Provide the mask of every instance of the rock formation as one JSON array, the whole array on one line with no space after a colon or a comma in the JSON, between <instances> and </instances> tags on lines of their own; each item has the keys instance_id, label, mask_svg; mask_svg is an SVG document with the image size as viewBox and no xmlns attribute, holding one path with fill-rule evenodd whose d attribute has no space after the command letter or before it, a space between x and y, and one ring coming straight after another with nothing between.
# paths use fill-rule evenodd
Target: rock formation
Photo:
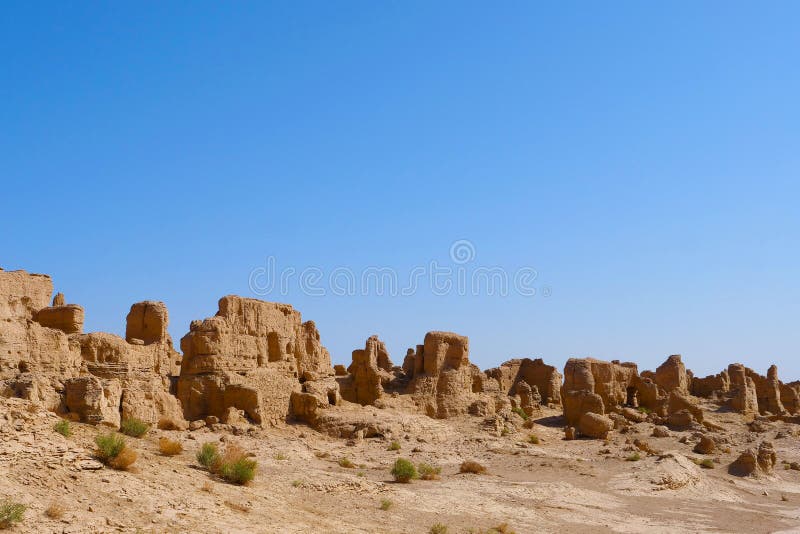
<instances>
[{"instance_id":1,"label":"rock formation","mask_svg":"<svg viewBox=\"0 0 800 534\"><path fill-rule=\"evenodd\" d=\"M177 392L187 419L194 420L211 415L222 418L231 407L244 411L252 422L259 424L276 424L286 420L291 412L291 396L293 391L301 392L301 383L334 376L328 352L321 344L319 334L313 322L302 322L300 313L287 304L272 303L234 296L226 296L219 300L219 310L215 316L201 321L193 321L188 332L181 341L183 357Z\"/></svg>"},{"instance_id":2,"label":"rock formation","mask_svg":"<svg viewBox=\"0 0 800 534\"><path fill-rule=\"evenodd\" d=\"M384 394L384 385L394 379L394 375L391 373L392 365L384 343L376 336L372 336L367 339L364 350L353 350L352 355L352 363L347 370L349 377L339 381L341 394L345 400L363 405L372 404Z\"/></svg>"},{"instance_id":3,"label":"rock formation","mask_svg":"<svg viewBox=\"0 0 800 534\"><path fill-rule=\"evenodd\" d=\"M556 367L545 364L542 359L534 359L525 358L507 361L497 368L487 370L486 375L498 382L501 391L512 396L517 394L517 386L523 382L532 387L536 386L541 396L541 404L561 405L561 388L562 378Z\"/></svg>"},{"instance_id":4,"label":"rock formation","mask_svg":"<svg viewBox=\"0 0 800 534\"><path fill-rule=\"evenodd\" d=\"M655 370L654 382L667 393L677 390L689 393L689 383L686 370L680 355L673 355L668 357L666 361Z\"/></svg>"},{"instance_id":5,"label":"rock formation","mask_svg":"<svg viewBox=\"0 0 800 534\"><path fill-rule=\"evenodd\" d=\"M729 470L730 473L738 476L765 475L772 473L774 467L777 462L776 454L772 443L764 441L760 444L757 450L750 448L743 451L739 457L730 465Z\"/></svg>"},{"instance_id":6,"label":"rock formation","mask_svg":"<svg viewBox=\"0 0 800 534\"><path fill-rule=\"evenodd\" d=\"M418 346L414 359L414 372L407 390L418 404L430 417L443 418L467 412L470 406L477 398L478 391L473 391L473 386L476 381L476 375L482 375L479 369L469 362L469 346L467 337L448 332L428 332L425 337L423 345Z\"/></svg>"}]
</instances>

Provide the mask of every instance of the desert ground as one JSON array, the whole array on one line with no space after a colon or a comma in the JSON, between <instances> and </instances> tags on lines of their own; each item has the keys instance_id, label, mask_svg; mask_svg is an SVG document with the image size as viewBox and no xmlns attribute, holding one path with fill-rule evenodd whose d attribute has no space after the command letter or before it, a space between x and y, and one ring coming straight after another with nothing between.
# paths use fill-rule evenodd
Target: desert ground
<instances>
[{"instance_id":1,"label":"desert ground","mask_svg":"<svg viewBox=\"0 0 800 534\"><path fill-rule=\"evenodd\" d=\"M737 413L710 410L707 419L720 427L714 434L719 448L708 456L693 452L698 433L670 431L668 437L653 438L653 423L635 423L605 440L564 440L560 411L545 409L530 427L504 433L485 426L482 419L468 416L441 421L387 409L370 408L376 415L398 418L404 431L397 435L350 440L327 437L300 423L272 429L247 428L242 432L220 424L191 431L152 430L141 439L127 438L140 457L128 472L109 469L93 459L94 437L103 429L74 422L72 437L66 438L52 430L58 417L20 399L2 399L0 415L0 493L27 505L26 519L14 529L19 532L248 532L427 533L434 524L446 525L448 532L489 532L505 523L508 532L800 532L800 472L787 467L800 459L796 424L764 422L751 432ZM202 443L208 442L236 443L253 454L258 463L256 478L247 486L227 484L201 469L194 456ZM764 439L773 441L779 461L773 473L755 478L733 476L726 470L741 449ZM393 482L389 469L398 456L442 467L439 480L415 480L407 484ZM181 442L186 452L172 457L160 455L157 442L164 435ZM474 460L486 467L486 474L460 474L459 467L463 460ZM51 519L44 513L53 503L63 508L63 518ZM634 439L645 440L654 451L647 455L632 444ZM713 468L701 468L693 460L712 458ZM338 465L345 457L355 465L351 469ZM400 450L388 450L393 439L400 443ZM641 460L627 460L638 451ZM539 444L530 443L530 436L537 436Z\"/></svg>"}]
</instances>

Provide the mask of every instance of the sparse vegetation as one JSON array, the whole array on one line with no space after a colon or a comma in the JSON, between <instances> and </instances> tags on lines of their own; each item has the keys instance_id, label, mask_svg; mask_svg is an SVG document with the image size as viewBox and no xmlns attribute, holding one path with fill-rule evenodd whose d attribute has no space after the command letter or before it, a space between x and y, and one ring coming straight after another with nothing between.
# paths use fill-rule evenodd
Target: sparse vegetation
<instances>
[{"instance_id":1,"label":"sparse vegetation","mask_svg":"<svg viewBox=\"0 0 800 534\"><path fill-rule=\"evenodd\" d=\"M180 430L185 427L173 419L169 417L163 417L159 419L157 424L157 428L161 430Z\"/></svg>"},{"instance_id":2,"label":"sparse vegetation","mask_svg":"<svg viewBox=\"0 0 800 534\"><path fill-rule=\"evenodd\" d=\"M692 461L697 465L703 468L709 469L713 469L715 466L713 460L709 458L702 459L696 458L692 459Z\"/></svg>"},{"instance_id":3,"label":"sparse vegetation","mask_svg":"<svg viewBox=\"0 0 800 534\"><path fill-rule=\"evenodd\" d=\"M433 466L424 462L419 464L417 469L419 476L422 480L436 480L440 478L441 471L441 467Z\"/></svg>"},{"instance_id":4,"label":"sparse vegetation","mask_svg":"<svg viewBox=\"0 0 800 534\"><path fill-rule=\"evenodd\" d=\"M528 441L529 443L538 445L540 443L540 439L536 435L532 434L530 436L529 434Z\"/></svg>"},{"instance_id":5,"label":"sparse vegetation","mask_svg":"<svg viewBox=\"0 0 800 534\"><path fill-rule=\"evenodd\" d=\"M486 534L516 534L515 531L511 530L507 523L504 522L488 530Z\"/></svg>"},{"instance_id":6,"label":"sparse vegetation","mask_svg":"<svg viewBox=\"0 0 800 534\"><path fill-rule=\"evenodd\" d=\"M429 534L447 534L448 530L447 526L441 523L436 523L430 527Z\"/></svg>"},{"instance_id":7,"label":"sparse vegetation","mask_svg":"<svg viewBox=\"0 0 800 534\"><path fill-rule=\"evenodd\" d=\"M520 416L523 420L527 421L529 418L528 414L520 407L518 407L511 410L515 413Z\"/></svg>"},{"instance_id":8,"label":"sparse vegetation","mask_svg":"<svg viewBox=\"0 0 800 534\"><path fill-rule=\"evenodd\" d=\"M196 456L198 463L210 470L216 464L219 459L218 445L213 442L207 442L202 445Z\"/></svg>"},{"instance_id":9,"label":"sparse vegetation","mask_svg":"<svg viewBox=\"0 0 800 534\"><path fill-rule=\"evenodd\" d=\"M54 430L58 433L67 438L69 438L72 434L70 422L68 420L62 419L54 425Z\"/></svg>"},{"instance_id":10,"label":"sparse vegetation","mask_svg":"<svg viewBox=\"0 0 800 534\"><path fill-rule=\"evenodd\" d=\"M4 501L0 501L0 529L7 529L13 526L14 524L22 522L24 518L24 513L27 507L22 504L6 500Z\"/></svg>"},{"instance_id":11,"label":"sparse vegetation","mask_svg":"<svg viewBox=\"0 0 800 534\"><path fill-rule=\"evenodd\" d=\"M318 451L314 453L317 458L324 459L330 457L330 453L329 452Z\"/></svg>"},{"instance_id":12,"label":"sparse vegetation","mask_svg":"<svg viewBox=\"0 0 800 534\"><path fill-rule=\"evenodd\" d=\"M244 513L248 513L251 511L251 507L249 505L228 500L224 500L224 504L230 508Z\"/></svg>"},{"instance_id":13,"label":"sparse vegetation","mask_svg":"<svg viewBox=\"0 0 800 534\"><path fill-rule=\"evenodd\" d=\"M292 485L295 488L297 488L301 486L302 485L302 481L295 479L297 480L293 480Z\"/></svg>"},{"instance_id":14,"label":"sparse vegetation","mask_svg":"<svg viewBox=\"0 0 800 534\"><path fill-rule=\"evenodd\" d=\"M387 450L392 451L397 451L401 450L401 444L397 441L392 441L387 449Z\"/></svg>"},{"instance_id":15,"label":"sparse vegetation","mask_svg":"<svg viewBox=\"0 0 800 534\"><path fill-rule=\"evenodd\" d=\"M109 465L114 469L121 470L127 470L138 458L138 453L134 450L128 447L124 447L120 453L109 461Z\"/></svg>"},{"instance_id":16,"label":"sparse vegetation","mask_svg":"<svg viewBox=\"0 0 800 534\"><path fill-rule=\"evenodd\" d=\"M181 443L166 437L161 437L159 440L159 449L162 455L167 456L174 456L179 454L183 451L183 447Z\"/></svg>"},{"instance_id":17,"label":"sparse vegetation","mask_svg":"<svg viewBox=\"0 0 800 534\"><path fill-rule=\"evenodd\" d=\"M510 432L508 426L504 426L502 430L501 431L501 436L507 436Z\"/></svg>"},{"instance_id":18,"label":"sparse vegetation","mask_svg":"<svg viewBox=\"0 0 800 534\"><path fill-rule=\"evenodd\" d=\"M417 478L418 476L417 470L413 463L407 459L399 458L396 461L391 471L391 473L395 481L403 483L408 483L413 479Z\"/></svg>"},{"instance_id":19,"label":"sparse vegetation","mask_svg":"<svg viewBox=\"0 0 800 534\"><path fill-rule=\"evenodd\" d=\"M652 413L652 410L649 408L642 406L641 406L637 408L639 412L644 414L648 414L648 415Z\"/></svg>"},{"instance_id":20,"label":"sparse vegetation","mask_svg":"<svg viewBox=\"0 0 800 534\"><path fill-rule=\"evenodd\" d=\"M95 437L96 451L96 455L99 460L105 464L115 469L124 470L134 463L138 457L138 453L134 450L127 447L125 438L120 434L112 432L107 434L100 434Z\"/></svg>"},{"instance_id":21,"label":"sparse vegetation","mask_svg":"<svg viewBox=\"0 0 800 534\"><path fill-rule=\"evenodd\" d=\"M338 462L339 467L347 468L355 468L355 464L350 460L346 457L342 457Z\"/></svg>"},{"instance_id":22,"label":"sparse vegetation","mask_svg":"<svg viewBox=\"0 0 800 534\"><path fill-rule=\"evenodd\" d=\"M135 438L139 438L145 435L150 430L150 425L136 418L130 418L123 421L119 430L124 434Z\"/></svg>"},{"instance_id":23,"label":"sparse vegetation","mask_svg":"<svg viewBox=\"0 0 800 534\"><path fill-rule=\"evenodd\" d=\"M62 504L57 502L53 502L45 509L45 514L48 518L56 520L62 519L65 513L65 509Z\"/></svg>"},{"instance_id":24,"label":"sparse vegetation","mask_svg":"<svg viewBox=\"0 0 800 534\"><path fill-rule=\"evenodd\" d=\"M288 456L281 452L277 453L273 456L275 460L282 461L286 460Z\"/></svg>"},{"instance_id":25,"label":"sparse vegetation","mask_svg":"<svg viewBox=\"0 0 800 534\"><path fill-rule=\"evenodd\" d=\"M626 459L626 461L633 462L641 460L641 455L637 452L632 453L634 454L629 455Z\"/></svg>"},{"instance_id":26,"label":"sparse vegetation","mask_svg":"<svg viewBox=\"0 0 800 534\"><path fill-rule=\"evenodd\" d=\"M393 505L393 501L392 501L388 499L383 499L380 505L380 509L384 511L388 511Z\"/></svg>"},{"instance_id":27,"label":"sparse vegetation","mask_svg":"<svg viewBox=\"0 0 800 534\"><path fill-rule=\"evenodd\" d=\"M249 457L241 448L236 445L228 445L222 457L217 456L217 460L212 466L212 472L218 475L228 482L240 485L246 484L254 479L257 466L257 462Z\"/></svg>"},{"instance_id":28,"label":"sparse vegetation","mask_svg":"<svg viewBox=\"0 0 800 534\"><path fill-rule=\"evenodd\" d=\"M482 474L486 472L486 468L478 462L472 460L468 460L461 463L459 472L463 473Z\"/></svg>"}]
</instances>

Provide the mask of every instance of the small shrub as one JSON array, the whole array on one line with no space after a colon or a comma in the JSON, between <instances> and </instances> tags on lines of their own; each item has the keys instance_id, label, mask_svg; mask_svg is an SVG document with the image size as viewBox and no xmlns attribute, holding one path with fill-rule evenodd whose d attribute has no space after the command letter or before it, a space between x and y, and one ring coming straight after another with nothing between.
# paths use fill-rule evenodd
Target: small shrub
<instances>
[{"instance_id":1,"label":"small shrub","mask_svg":"<svg viewBox=\"0 0 800 534\"><path fill-rule=\"evenodd\" d=\"M180 442L171 439L166 437L161 437L159 440L159 449L162 455L167 456L174 456L179 454L183 451L183 447Z\"/></svg>"},{"instance_id":2,"label":"small shrub","mask_svg":"<svg viewBox=\"0 0 800 534\"><path fill-rule=\"evenodd\" d=\"M422 480L438 480L441 473L441 467L437 467L426 463L420 463L418 466L418 471L419 475Z\"/></svg>"},{"instance_id":3,"label":"small shrub","mask_svg":"<svg viewBox=\"0 0 800 534\"><path fill-rule=\"evenodd\" d=\"M175 419L168 417L163 417L159 419L157 424L157 428L161 430L181 430L185 429L185 426L178 423Z\"/></svg>"},{"instance_id":4,"label":"small shrub","mask_svg":"<svg viewBox=\"0 0 800 534\"><path fill-rule=\"evenodd\" d=\"M713 469L715 467L714 464L713 460L709 458L708 458L701 460L698 465L703 468L709 469Z\"/></svg>"},{"instance_id":5,"label":"small shrub","mask_svg":"<svg viewBox=\"0 0 800 534\"><path fill-rule=\"evenodd\" d=\"M440 523L436 523L430 527L429 534L447 534L449 528L445 525Z\"/></svg>"},{"instance_id":6,"label":"small shrub","mask_svg":"<svg viewBox=\"0 0 800 534\"><path fill-rule=\"evenodd\" d=\"M198 463L210 470L219 460L219 454L217 444L213 442L207 442L202 445L196 456Z\"/></svg>"},{"instance_id":7,"label":"small shrub","mask_svg":"<svg viewBox=\"0 0 800 534\"><path fill-rule=\"evenodd\" d=\"M397 441L392 441L387 450L392 451L397 451L401 450L401 444Z\"/></svg>"},{"instance_id":8,"label":"small shrub","mask_svg":"<svg viewBox=\"0 0 800 534\"><path fill-rule=\"evenodd\" d=\"M338 465L341 467L346 468L354 468L355 464L345 456L338 461Z\"/></svg>"},{"instance_id":9,"label":"small shrub","mask_svg":"<svg viewBox=\"0 0 800 534\"><path fill-rule=\"evenodd\" d=\"M529 418L528 414L520 407L518 407L511 410L515 413L520 416L523 420L527 421Z\"/></svg>"},{"instance_id":10,"label":"small shrub","mask_svg":"<svg viewBox=\"0 0 800 534\"><path fill-rule=\"evenodd\" d=\"M652 413L652 410L646 407L642 406L641 406L637 408L639 412L644 414L648 414L648 415Z\"/></svg>"},{"instance_id":11,"label":"small shrub","mask_svg":"<svg viewBox=\"0 0 800 534\"><path fill-rule=\"evenodd\" d=\"M139 438L145 435L150 430L150 425L136 418L131 418L123 421L121 425L120 431L124 434L132 437Z\"/></svg>"},{"instance_id":12,"label":"small shrub","mask_svg":"<svg viewBox=\"0 0 800 534\"><path fill-rule=\"evenodd\" d=\"M328 458L330 457L330 453L328 452L318 451L314 453L316 457L322 459Z\"/></svg>"},{"instance_id":13,"label":"small shrub","mask_svg":"<svg viewBox=\"0 0 800 534\"><path fill-rule=\"evenodd\" d=\"M486 534L515 534L514 530L511 530L507 523L502 523L488 530Z\"/></svg>"},{"instance_id":14,"label":"small shrub","mask_svg":"<svg viewBox=\"0 0 800 534\"><path fill-rule=\"evenodd\" d=\"M112 468L119 470L127 470L138 458L138 453L134 450L125 446L118 455L110 459L109 464Z\"/></svg>"},{"instance_id":15,"label":"small shrub","mask_svg":"<svg viewBox=\"0 0 800 534\"><path fill-rule=\"evenodd\" d=\"M255 460L248 458L244 451L236 445L228 445L222 457L216 456L209 470L218 475L227 481L236 484L243 485L248 483L253 480L257 467L257 463Z\"/></svg>"},{"instance_id":16,"label":"small shrub","mask_svg":"<svg viewBox=\"0 0 800 534\"><path fill-rule=\"evenodd\" d=\"M277 453L274 455L274 459L279 461L283 461L287 459L287 455L286 455L283 453Z\"/></svg>"},{"instance_id":17,"label":"small shrub","mask_svg":"<svg viewBox=\"0 0 800 534\"><path fill-rule=\"evenodd\" d=\"M637 451L626 458L626 461L633 462L641 460L641 456Z\"/></svg>"},{"instance_id":18,"label":"small shrub","mask_svg":"<svg viewBox=\"0 0 800 534\"><path fill-rule=\"evenodd\" d=\"M365 475L366 474L362 471L358 471L360 472L357 472L357 476L360 477L364 477Z\"/></svg>"},{"instance_id":19,"label":"small shrub","mask_svg":"<svg viewBox=\"0 0 800 534\"><path fill-rule=\"evenodd\" d=\"M45 514L48 518L56 520L62 519L65 513L65 509L63 505L59 503L55 502L51 503L45 511Z\"/></svg>"},{"instance_id":20,"label":"small shrub","mask_svg":"<svg viewBox=\"0 0 800 534\"><path fill-rule=\"evenodd\" d=\"M243 485L248 483L254 479L257 466L257 461L243 457L230 462L223 462L219 470L221 476L229 482L236 484Z\"/></svg>"},{"instance_id":21,"label":"small shrub","mask_svg":"<svg viewBox=\"0 0 800 534\"><path fill-rule=\"evenodd\" d=\"M394 477L395 481L403 483L408 483L413 479L417 478L418 476L417 470L413 463L406 459L400 458L396 460L396 461L391 471L392 476Z\"/></svg>"},{"instance_id":22,"label":"small shrub","mask_svg":"<svg viewBox=\"0 0 800 534\"><path fill-rule=\"evenodd\" d=\"M538 445L540 442L540 438L539 440L538 436L532 434L532 435L529 436L528 441L529 443Z\"/></svg>"},{"instance_id":23,"label":"small shrub","mask_svg":"<svg viewBox=\"0 0 800 534\"><path fill-rule=\"evenodd\" d=\"M380 509L384 511L388 511L393 505L393 501L392 501L388 499L383 499L380 505Z\"/></svg>"},{"instance_id":24,"label":"small shrub","mask_svg":"<svg viewBox=\"0 0 800 534\"><path fill-rule=\"evenodd\" d=\"M70 421L62 419L54 425L54 430L58 433L67 438L71 436L71 430Z\"/></svg>"},{"instance_id":25,"label":"small shrub","mask_svg":"<svg viewBox=\"0 0 800 534\"><path fill-rule=\"evenodd\" d=\"M501 431L501 436L507 436L510 432L508 426L504 426L502 430Z\"/></svg>"},{"instance_id":26,"label":"small shrub","mask_svg":"<svg viewBox=\"0 0 800 534\"><path fill-rule=\"evenodd\" d=\"M118 456L126 446L126 442L124 437L116 433L108 433L95 436L95 442L97 446L96 455L100 461L106 464L109 464L110 460Z\"/></svg>"},{"instance_id":27,"label":"small shrub","mask_svg":"<svg viewBox=\"0 0 800 534\"><path fill-rule=\"evenodd\" d=\"M7 500L0 502L0 529L6 529L11 527L16 523L21 522L24 518L24 513L27 507L23 504L11 502Z\"/></svg>"},{"instance_id":28,"label":"small shrub","mask_svg":"<svg viewBox=\"0 0 800 534\"><path fill-rule=\"evenodd\" d=\"M486 472L486 468L478 462L469 460L463 462L460 466L460 473L465 473L482 474Z\"/></svg>"},{"instance_id":29,"label":"small shrub","mask_svg":"<svg viewBox=\"0 0 800 534\"><path fill-rule=\"evenodd\" d=\"M298 480L294 480L292 483L292 486L296 488L300 487L302 485L302 481Z\"/></svg>"}]
</instances>

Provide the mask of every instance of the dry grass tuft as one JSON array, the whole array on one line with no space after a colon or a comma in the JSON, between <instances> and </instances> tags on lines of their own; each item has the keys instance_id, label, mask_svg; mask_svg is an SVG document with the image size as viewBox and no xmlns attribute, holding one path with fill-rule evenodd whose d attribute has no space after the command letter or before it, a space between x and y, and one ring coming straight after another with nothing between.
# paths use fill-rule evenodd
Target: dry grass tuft
<instances>
[{"instance_id":1,"label":"dry grass tuft","mask_svg":"<svg viewBox=\"0 0 800 534\"><path fill-rule=\"evenodd\" d=\"M388 511L393 505L394 504L392 500L387 499L383 499L380 505L380 509L384 511Z\"/></svg>"},{"instance_id":2,"label":"dry grass tuft","mask_svg":"<svg viewBox=\"0 0 800 534\"><path fill-rule=\"evenodd\" d=\"M125 447L118 455L109 460L109 465L113 468L119 470L127 470L138 458L138 453L131 448Z\"/></svg>"},{"instance_id":3,"label":"dry grass tuft","mask_svg":"<svg viewBox=\"0 0 800 534\"><path fill-rule=\"evenodd\" d=\"M159 419L157 424L157 428L161 430L181 430L185 428L172 418L168 417L163 417Z\"/></svg>"},{"instance_id":4,"label":"dry grass tuft","mask_svg":"<svg viewBox=\"0 0 800 534\"><path fill-rule=\"evenodd\" d=\"M341 467L346 468L355 468L355 464L345 456L338 461L338 465Z\"/></svg>"},{"instance_id":5,"label":"dry grass tuft","mask_svg":"<svg viewBox=\"0 0 800 534\"><path fill-rule=\"evenodd\" d=\"M59 520L63 517L65 513L65 509L62 504L57 502L52 502L45 511L45 515L50 519Z\"/></svg>"},{"instance_id":6,"label":"dry grass tuft","mask_svg":"<svg viewBox=\"0 0 800 534\"><path fill-rule=\"evenodd\" d=\"M460 473L484 474L486 472L486 468L478 462L471 460L467 460L462 463L460 467Z\"/></svg>"},{"instance_id":7,"label":"dry grass tuft","mask_svg":"<svg viewBox=\"0 0 800 534\"><path fill-rule=\"evenodd\" d=\"M440 523L435 523L437 524L432 525L429 530L429 534L447 534L449 528L445 525Z\"/></svg>"},{"instance_id":8,"label":"dry grass tuft","mask_svg":"<svg viewBox=\"0 0 800 534\"><path fill-rule=\"evenodd\" d=\"M163 456L174 456L179 454L183 452L183 447L181 443L166 437L161 437L159 440L159 450Z\"/></svg>"},{"instance_id":9,"label":"dry grass tuft","mask_svg":"<svg viewBox=\"0 0 800 534\"><path fill-rule=\"evenodd\" d=\"M239 511L244 513L248 513L251 511L251 507L247 504L234 502L229 500L225 500L224 503L225 505L234 510Z\"/></svg>"}]
</instances>

